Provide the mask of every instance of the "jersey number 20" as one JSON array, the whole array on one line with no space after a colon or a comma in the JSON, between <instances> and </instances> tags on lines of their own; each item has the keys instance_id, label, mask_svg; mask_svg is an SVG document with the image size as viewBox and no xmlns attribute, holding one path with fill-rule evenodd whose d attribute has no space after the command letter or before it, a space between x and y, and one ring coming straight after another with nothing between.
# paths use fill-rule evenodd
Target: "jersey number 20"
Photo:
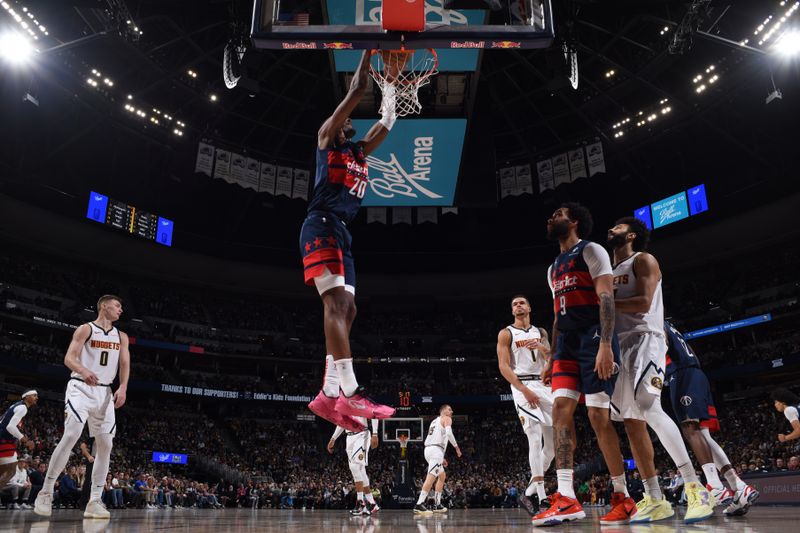
<instances>
[{"instance_id":1,"label":"jersey number 20","mask_svg":"<svg viewBox=\"0 0 800 533\"><path fill-rule=\"evenodd\" d=\"M364 180L359 177L355 177L353 186L349 189L349 193L362 200L365 195L368 182Z\"/></svg>"}]
</instances>

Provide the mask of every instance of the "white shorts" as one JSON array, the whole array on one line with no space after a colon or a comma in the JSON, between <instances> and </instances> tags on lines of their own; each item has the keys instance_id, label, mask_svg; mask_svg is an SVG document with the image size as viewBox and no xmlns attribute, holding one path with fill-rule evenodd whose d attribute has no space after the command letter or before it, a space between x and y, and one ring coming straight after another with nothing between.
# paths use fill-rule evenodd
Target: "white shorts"
<instances>
[{"instance_id":1,"label":"white shorts","mask_svg":"<svg viewBox=\"0 0 800 533\"><path fill-rule=\"evenodd\" d=\"M15 452L11 455L7 457L0 457L0 466L8 465L12 464L16 464L18 460L17 453Z\"/></svg>"},{"instance_id":2,"label":"white shorts","mask_svg":"<svg viewBox=\"0 0 800 533\"><path fill-rule=\"evenodd\" d=\"M538 407L533 407L525 398L522 392L511 386L511 390L516 410L524 429L527 428L527 424L536 423L546 426L552 426L552 419L553 395L551 387L545 385L539 380L525 380L521 382L539 397L540 403Z\"/></svg>"},{"instance_id":3,"label":"white shorts","mask_svg":"<svg viewBox=\"0 0 800 533\"><path fill-rule=\"evenodd\" d=\"M65 397L65 423L72 418L83 425L88 423L90 437L95 437L100 434L115 434L116 429L115 412L112 389L107 386L91 386L81 381L74 379L70 379L67 385Z\"/></svg>"},{"instance_id":4,"label":"white shorts","mask_svg":"<svg viewBox=\"0 0 800 533\"><path fill-rule=\"evenodd\" d=\"M636 402L636 398L643 394L648 394L660 396L664 383L667 347L665 337L655 333L634 333L620 337L620 371L611 400L611 420L620 421L626 419L645 420Z\"/></svg>"},{"instance_id":5,"label":"white shorts","mask_svg":"<svg viewBox=\"0 0 800 533\"><path fill-rule=\"evenodd\" d=\"M424 456L428 464L427 473L434 476L438 476L445 472L444 463L444 449L435 445L430 445L425 447L424 452Z\"/></svg>"},{"instance_id":6,"label":"white shorts","mask_svg":"<svg viewBox=\"0 0 800 533\"><path fill-rule=\"evenodd\" d=\"M355 465L364 466L368 466L368 455L370 447L371 433L367 430L357 434L346 436L346 451L349 463Z\"/></svg>"}]
</instances>

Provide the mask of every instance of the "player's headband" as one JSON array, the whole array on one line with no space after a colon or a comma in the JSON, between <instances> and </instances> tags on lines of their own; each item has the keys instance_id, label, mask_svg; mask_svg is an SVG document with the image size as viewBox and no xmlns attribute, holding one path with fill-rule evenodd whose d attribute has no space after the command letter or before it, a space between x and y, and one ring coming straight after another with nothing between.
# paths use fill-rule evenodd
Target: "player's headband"
<instances>
[{"instance_id":1,"label":"player's headband","mask_svg":"<svg viewBox=\"0 0 800 533\"><path fill-rule=\"evenodd\" d=\"M35 390L29 390L25 392L21 396L23 399L29 396L38 395L38 392Z\"/></svg>"}]
</instances>

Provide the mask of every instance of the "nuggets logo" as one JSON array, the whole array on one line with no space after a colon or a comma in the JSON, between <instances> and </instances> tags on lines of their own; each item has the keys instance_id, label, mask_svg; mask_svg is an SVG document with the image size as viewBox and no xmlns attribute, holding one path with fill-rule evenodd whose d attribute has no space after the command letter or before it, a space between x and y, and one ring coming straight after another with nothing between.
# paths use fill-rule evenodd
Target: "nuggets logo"
<instances>
[{"instance_id":1,"label":"nuggets logo","mask_svg":"<svg viewBox=\"0 0 800 533\"><path fill-rule=\"evenodd\" d=\"M497 41L492 43L491 48L509 49L513 49L512 48L516 49L521 48L521 42L511 41Z\"/></svg>"},{"instance_id":2,"label":"nuggets logo","mask_svg":"<svg viewBox=\"0 0 800 533\"><path fill-rule=\"evenodd\" d=\"M656 388L660 390L661 390L663 386L663 382L661 378L657 377L653 377L651 380L651 385Z\"/></svg>"},{"instance_id":3,"label":"nuggets logo","mask_svg":"<svg viewBox=\"0 0 800 533\"><path fill-rule=\"evenodd\" d=\"M692 398L689 396L682 396L679 401L682 405L686 407L692 404Z\"/></svg>"},{"instance_id":4,"label":"nuggets logo","mask_svg":"<svg viewBox=\"0 0 800 533\"><path fill-rule=\"evenodd\" d=\"M286 42L282 42L282 49L317 49L317 42L292 42L294 43Z\"/></svg>"},{"instance_id":5,"label":"nuggets logo","mask_svg":"<svg viewBox=\"0 0 800 533\"><path fill-rule=\"evenodd\" d=\"M354 48L352 43L338 42L331 42L329 43L323 43L323 49L343 50L344 49L352 49Z\"/></svg>"},{"instance_id":6,"label":"nuggets logo","mask_svg":"<svg viewBox=\"0 0 800 533\"><path fill-rule=\"evenodd\" d=\"M360 461L364 460L364 454L362 453L361 452L358 456L358 460Z\"/></svg>"},{"instance_id":7,"label":"nuggets logo","mask_svg":"<svg viewBox=\"0 0 800 533\"><path fill-rule=\"evenodd\" d=\"M519 419L522 425L525 426L525 417L521 416L519 416Z\"/></svg>"}]
</instances>

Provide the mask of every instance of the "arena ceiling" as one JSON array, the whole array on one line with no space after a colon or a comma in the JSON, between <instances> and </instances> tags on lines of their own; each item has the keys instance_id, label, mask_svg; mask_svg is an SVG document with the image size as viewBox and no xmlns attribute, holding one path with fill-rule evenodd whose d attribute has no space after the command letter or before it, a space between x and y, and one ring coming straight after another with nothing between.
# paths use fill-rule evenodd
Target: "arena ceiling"
<instances>
[{"instance_id":1,"label":"arena ceiling","mask_svg":"<svg viewBox=\"0 0 800 533\"><path fill-rule=\"evenodd\" d=\"M479 254L470 260L492 264L502 250L535 254L544 249L543 219L559 200L574 199L590 204L602 225L633 209L701 182L712 188L713 217L729 216L798 189L793 177L798 93L798 64L756 43L770 27L793 2L628 0L624 1L554 1L558 44L566 40L578 51L579 89L570 87L560 49L484 51L477 73L467 75L463 99L443 105L437 97L447 84L435 87L424 113L431 117L468 116L470 121L457 198L460 214L433 227L366 226L359 230L358 251L382 264L388 254L406 253L406 261L419 262L419 254ZM223 50L230 37L247 26L252 4L242 0L62 0L4 1L13 7L29 9L48 30L38 41L41 52L32 65L3 68L1 109L4 119L0 157L3 191L72 215L91 189L171 215L189 247L260 261L296 261L296 231L305 207L297 201L280 201L191 174L198 140L205 136L271 160L310 168L316 131L343 94L348 79L334 72L329 52L249 50L243 79L235 90L226 90L222 77ZM497 201L494 170L505 165L531 163L594 139L603 140L609 173L544 194ZM159 110L160 124L139 120L123 107L130 101L147 110ZM687 20L697 28L678 43L684 52L670 53L675 34ZM376 104L370 98L358 113L376 117ZM87 72L100 70L99 87L87 83ZM15 24L7 12L0 12L2 29ZM777 88L784 97L767 104L764 99ZM698 92L697 74L705 75L705 90ZM697 18L685 19L692 6L701 10ZM797 22L793 12L783 26Z\"/></svg>"}]
</instances>

